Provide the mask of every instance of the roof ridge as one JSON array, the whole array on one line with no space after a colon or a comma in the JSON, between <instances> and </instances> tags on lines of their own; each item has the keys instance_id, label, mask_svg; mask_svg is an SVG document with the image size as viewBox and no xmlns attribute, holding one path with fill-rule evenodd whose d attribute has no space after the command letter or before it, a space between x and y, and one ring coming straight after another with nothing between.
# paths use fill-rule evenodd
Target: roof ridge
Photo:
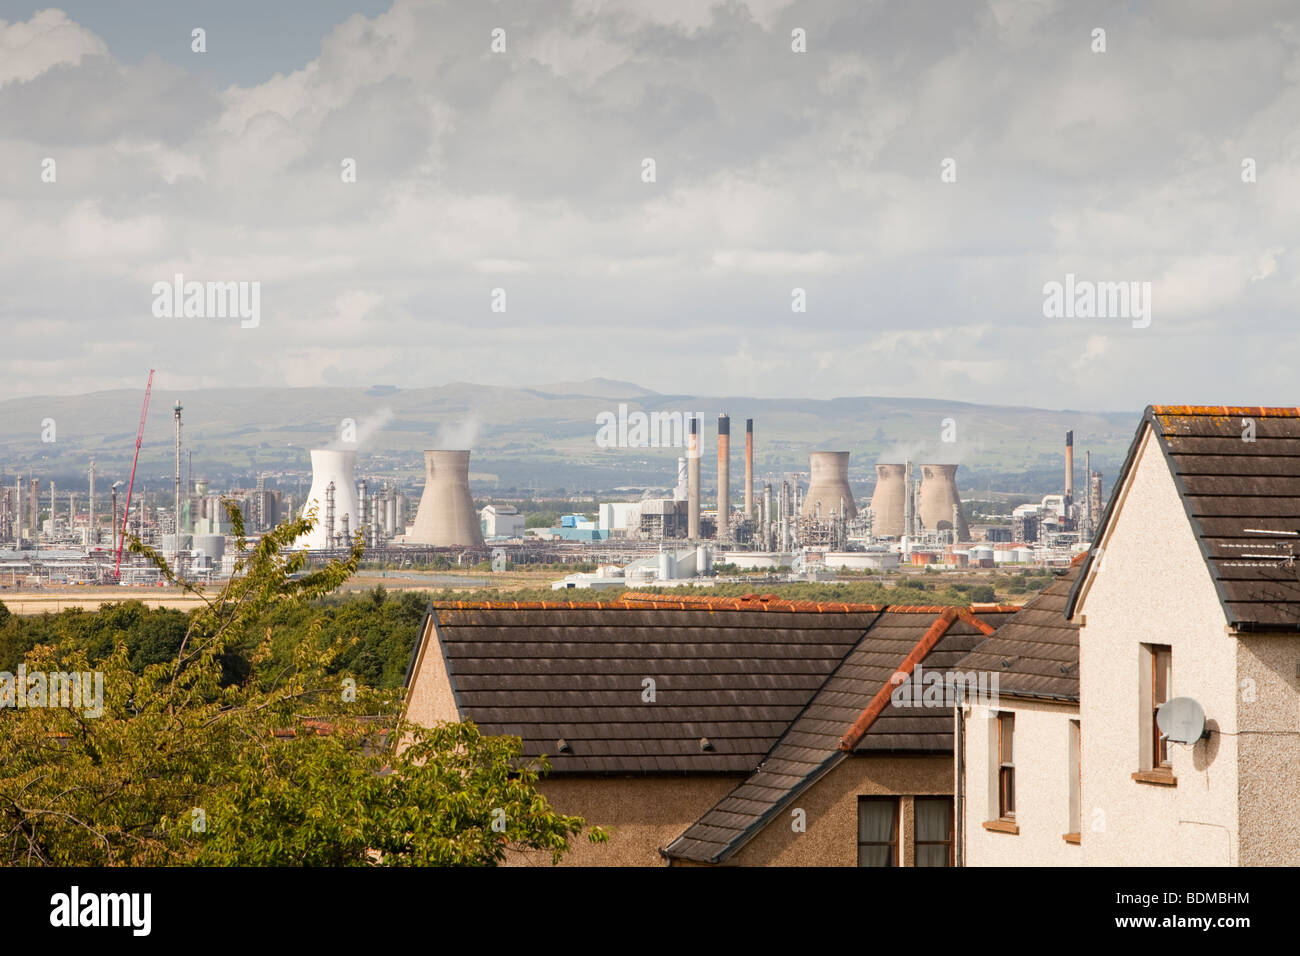
<instances>
[{"instance_id":1,"label":"roof ridge","mask_svg":"<svg viewBox=\"0 0 1300 956\"><path fill-rule=\"evenodd\" d=\"M891 678L877 693L871 701L841 738L839 748L842 752L851 752L862 739L883 710L885 705L890 699L897 682ZM894 676L901 673L908 677L912 674L917 664L926 657L960 615L956 608L947 608L939 616L909 653Z\"/></svg>"}]
</instances>

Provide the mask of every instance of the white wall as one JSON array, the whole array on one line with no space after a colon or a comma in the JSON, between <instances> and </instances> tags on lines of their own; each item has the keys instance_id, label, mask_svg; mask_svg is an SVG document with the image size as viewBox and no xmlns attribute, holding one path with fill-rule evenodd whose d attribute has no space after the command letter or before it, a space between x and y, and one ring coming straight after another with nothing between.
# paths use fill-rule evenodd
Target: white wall
<instances>
[{"instance_id":1,"label":"white wall","mask_svg":"<svg viewBox=\"0 0 1300 956\"><path fill-rule=\"evenodd\" d=\"M1236 640L1225 632L1227 622L1164 458L1148 428L1118 510L1102 544L1104 552L1075 616L1080 614L1084 856L1086 865L1234 865L1238 863ZM1168 745L1176 787L1136 782L1131 775L1140 768L1140 669L1141 643L1172 646L1172 696L1190 696L1200 702L1217 734L1194 746Z\"/></svg>"},{"instance_id":2,"label":"white wall","mask_svg":"<svg viewBox=\"0 0 1300 956\"><path fill-rule=\"evenodd\" d=\"M1077 708L1068 704L1002 698L995 709L974 708L965 718L965 866L1075 866L1083 864L1082 847L1067 843L1063 838L1069 828L1069 782L1071 771L1068 721L1077 717ZM998 729L996 712L1014 712L1014 748L1017 834L988 831L981 824L997 818L997 772L990 755L996 750Z\"/></svg>"}]
</instances>

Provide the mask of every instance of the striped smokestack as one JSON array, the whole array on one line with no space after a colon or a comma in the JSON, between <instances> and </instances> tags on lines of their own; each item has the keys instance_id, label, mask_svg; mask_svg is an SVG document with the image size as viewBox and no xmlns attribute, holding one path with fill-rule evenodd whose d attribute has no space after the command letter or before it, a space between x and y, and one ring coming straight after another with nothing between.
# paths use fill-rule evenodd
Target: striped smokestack
<instances>
[{"instance_id":1,"label":"striped smokestack","mask_svg":"<svg viewBox=\"0 0 1300 956\"><path fill-rule=\"evenodd\" d=\"M692 414L690 420L688 446L688 538L693 539L700 539L700 454L699 418Z\"/></svg>"},{"instance_id":2,"label":"striped smokestack","mask_svg":"<svg viewBox=\"0 0 1300 956\"><path fill-rule=\"evenodd\" d=\"M1072 430L1066 432L1065 473L1065 496L1066 517L1072 517L1074 488L1073 434Z\"/></svg>"},{"instance_id":3,"label":"striped smokestack","mask_svg":"<svg viewBox=\"0 0 1300 956\"><path fill-rule=\"evenodd\" d=\"M745 476L745 516L752 519L754 515L753 461L753 418L746 420Z\"/></svg>"},{"instance_id":4,"label":"striped smokestack","mask_svg":"<svg viewBox=\"0 0 1300 956\"><path fill-rule=\"evenodd\" d=\"M730 492L729 481L729 416L722 412L718 419L718 517L715 538L719 540L729 539Z\"/></svg>"}]
</instances>

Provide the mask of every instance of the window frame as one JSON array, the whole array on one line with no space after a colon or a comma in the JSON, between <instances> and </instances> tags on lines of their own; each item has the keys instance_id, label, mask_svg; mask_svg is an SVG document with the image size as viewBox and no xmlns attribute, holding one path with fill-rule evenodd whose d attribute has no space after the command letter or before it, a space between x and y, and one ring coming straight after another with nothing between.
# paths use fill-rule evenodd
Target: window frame
<instances>
[{"instance_id":1,"label":"window frame","mask_svg":"<svg viewBox=\"0 0 1300 956\"><path fill-rule=\"evenodd\" d=\"M947 846L947 868L955 867L955 801L951 796L927 794L913 796L913 865L917 866L916 860L918 859L917 848L924 846ZM934 802L942 801L947 811L947 830L948 838L944 840L919 840L917 804L927 801Z\"/></svg>"},{"instance_id":2,"label":"window frame","mask_svg":"<svg viewBox=\"0 0 1300 956\"><path fill-rule=\"evenodd\" d=\"M1014 756L1015 712L1006 711L998 713L997 778L998 808L998 819L1012 822L1016 821L1015 808L1015 769Z\"/></svg>"},{"instance_id":3,"label":"window frame","mask_svg":"<svg viewBox=\"0 0 1300 956\"><path fill-rule=\"evenodd\" d=\"M902 799L896 795L878 794L880 795L858 795L858 814L857 849L858 868L864 868L861 863L861 848L865 846L877 847L888 846L892 850L890 867L897 868L901 866ZM892 810L892 840L888 842L863 840L861 821L861 805L865 802L871 802L890 805Z\"/></svg>"}]
</instances>

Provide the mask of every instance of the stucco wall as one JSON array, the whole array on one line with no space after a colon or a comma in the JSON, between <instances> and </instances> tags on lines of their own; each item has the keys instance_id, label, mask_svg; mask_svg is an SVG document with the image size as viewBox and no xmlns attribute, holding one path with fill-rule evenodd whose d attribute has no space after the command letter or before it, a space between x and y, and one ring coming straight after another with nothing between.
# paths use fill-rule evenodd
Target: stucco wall
<instances>
[{"instance_id":1,"label":"stucco wall","mask_svg":"<svg viewBox=\"0 0 1300 956\"><path fill-rule=\"evenodd\" d=\"M754 838L727 861L727 865L754 866L857 866L858 800L859 795L951 795L953 781L952 756L926 756L851 755L801 795ZM905 866L913 865L913 817L911 800L905 797L900 808L900 863ZM805 810L806 832L792 831L792 810L798 808Z\"/></svg>"},{"instance_id":2,"label":"stucco wall","mask_svg":"<svg viewBox=\"0 0 1300 956\"><path fill-rule=\"evenodd\" d=\"M1083 601L1080 656L1083 783L1083 853L1085 865L1232 865L1237 863L1238 804L1237 761L1236 640L1225 633L1226 620L1164 458L1148 428L1120 508L1102 544L1105 552ZM1201 702L1211 726L1220 731L1194 746L1168 745L1176 787L1139 783L1130 777L1140 766L1139 672L1141 643L1172 646L1172 696L1190 696Z\"/></svg>"},{"instance_id":3,"label":"stucco wall","mask_svg":"<svg viewBox=\"0 0 1300 956\"><path fill-rule=\"evenodd\" d=\"M738 775L695 777L645 777L623 776L597 777L552 777L543 779L537 788L559 813L582 816L589 825L601 825L611 832L608 844L592 845L584 834L572 842L572 851L563 858L562 865L597 866L665 866L667 862L657 853L744 780ZM509 865L552 865L549 854L512 854Z\"/></svg>"},{"instance_id":4,"label":"stucco wall","mask_svg":"<svg viewBox=\"0 0 1300 956\"><path fill-rule=\"evenodd\" d=\"M460 716L455 703L441 648L436 638L436 628L431 617L428 622L426 633L421 635L421 650L415 664L413 685L408 692L405 708L406 719L413 723L427 727L440 722L459 721Z\"/></svg>"},{"instance_id":5,"label":"stucco wall","mask_svg":"<svg viewBox=\"0 0 1300 956\"><path fill-rule=\"evenodd\" d=\"M1238 716L1240 864L1300 866L1300 693L1297 689L1300 664L1300 634L1253 634L1237 637L1238 689Z\"/></svg>"},{"instance_id":6,"label":"stucco wall","mask_svg":"<svg viewBox=\"0 0 1300 956\"><path fill-rule=\"evenodd\" d=\"M1079 866L1084 862L1081 846L1067 843L1063 838L1069 829L1070 759L1070 720L1079 714L1073 705L1002 698L996 709L975 708L965 719L965 866ZM982 824L999 816L996 795L997 772L989 757L997 748L997 712L1014 712L1014 749L1017 834L987 831Z\"/></svg>"}]
</instances>

